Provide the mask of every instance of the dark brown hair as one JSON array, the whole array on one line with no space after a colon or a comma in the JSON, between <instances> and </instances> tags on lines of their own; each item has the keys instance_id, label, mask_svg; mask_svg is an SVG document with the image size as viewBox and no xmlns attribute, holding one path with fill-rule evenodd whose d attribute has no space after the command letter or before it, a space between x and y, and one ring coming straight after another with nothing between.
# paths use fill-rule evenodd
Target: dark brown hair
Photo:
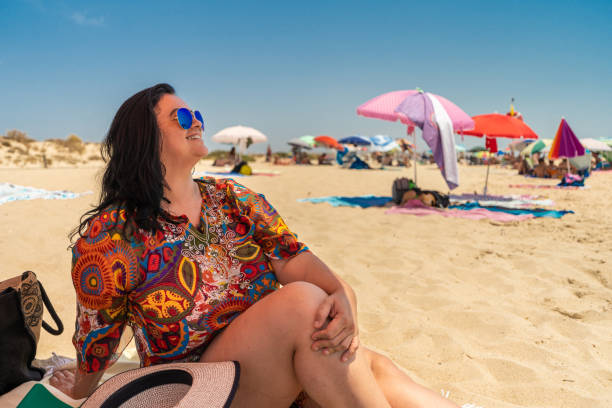
<instances>
[{"instance_id":1,"label":"dark brown hair","mask_svg":"<svg viewBox=\"0 0 612 408\"><path fill-rule=\"evenodd\" d=\"M101 146L102 156L107 164L103 176L99 204L81 217L80 224L71 234L71 239L77 234L82 237L90 220L109 207L116 205L126 210L128 222L134 221L138 227L148 231L153 231L160 228L157 219L160 215L165 218L165 213L160 209L163 196L165 170L160 158L161 135L155 113L156 105L164 94L175 94L174 88L168 84L162 83L143 90L130 97L120 107Z\"/></svg>"}]
</instances>

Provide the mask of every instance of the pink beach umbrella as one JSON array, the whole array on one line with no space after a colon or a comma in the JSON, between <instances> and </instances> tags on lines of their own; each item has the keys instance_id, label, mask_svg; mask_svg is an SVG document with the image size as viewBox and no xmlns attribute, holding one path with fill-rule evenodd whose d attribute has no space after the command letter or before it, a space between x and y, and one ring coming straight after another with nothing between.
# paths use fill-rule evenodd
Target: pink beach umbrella
<instances>
[{"instance_id":1,"label":"pink beach umbrella","mask_svg":"<svg viewBox=\"0 0 612 408\"><path fill-rule=\"evenodd\" d=\"M417 137L414 133L415 125L424 129L423 136L435 155L437 164L450 189L455 188L458 184L458 176L456 166L456 155L452 133L473 128L474 122L470 116L446 98L433 94L424 92L418 88L414 90L405 90L389 92L376 97L357 107L357 114L367 117L393 121L399 121L407 125L407 134L413 134L415 146ZM425 107L431 108L432 100L436 101L445 120L444 130L445 138L440 132L440 125L432 114L433 110ZM415 182L417 181L416 160L416 149L415 152ZM443 149L447 154L442 154ZM425 117L428 113L431 117Z\"/></svg>"},{"instance_id":2,"label":"pink beach umbrella","mask_svg":"<svg viewBox=\"0 0 612 408\"><path fill-rule=\"evenodd\" d=\"M418 89L415 90L404 90L389 92L378 96L364 103L357 108L357 114L362 116L392 121L400 121L408 126L407 133L412 134L416 125L406 116L396 110L408 96L417 94L422 91ZM445 98L432 93L443 106L451 120L455 132L474 128L474 122L471 117L452 102Z\"/></svg>"}]
</instances>

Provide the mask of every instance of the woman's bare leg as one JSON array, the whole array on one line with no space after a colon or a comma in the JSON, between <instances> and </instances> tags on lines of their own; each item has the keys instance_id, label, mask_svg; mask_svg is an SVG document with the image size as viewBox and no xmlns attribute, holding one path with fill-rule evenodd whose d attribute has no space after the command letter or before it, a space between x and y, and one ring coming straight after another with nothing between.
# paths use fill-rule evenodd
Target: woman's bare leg
<instances>
[{"instance_id":1,"label":"woman's bare leg","mask_svg":"<svg viewBox=\"0 0 612 408\"><path fill-rule=\"evenodd\" d=\"M239 386L232 407L288 407L303 388L313 400L324 407L389 407L387 402L373 375L364 350L358 350L352 361L341 363L338 354L327 356L311 350L314 318L316 310L326 295L319 287L303 282L296 282L288 285L257 302L232 322L211 344L202 355L201 362L236 360L241 363L241 376Z\"/></svg>"},{"instance_id":2,"label":"woman's bare leg","mask_svg":"<svg viewBox=\"0 0 612 408\"><path fill-rule=\"evenodd\" d=\"M371 369L379 386L382 390L387 400L392 407L415 407L459 408L451 401L432 391L412 381L408 375L398 367L388 358L371 350L365 349L366 358L370 364Z\"/></svg>"},{"instance_id":3,"label":"woman's bare leg","mask_svg":"<svg viewBox=\"0 0 612 408\"><path fill-rule=\"evenodd\" d=\"M363 347L365 353L365 357L374 375L378 385L382 390L386 399L393 408L427 408L431 407L442 408L458 408L458 406L451 401L420 385L411 380L410 377L399 368L388 358L378 353ZM322 408L317 403L307 398L304 404L304 408Z\"/></svg>"}]
</instances>

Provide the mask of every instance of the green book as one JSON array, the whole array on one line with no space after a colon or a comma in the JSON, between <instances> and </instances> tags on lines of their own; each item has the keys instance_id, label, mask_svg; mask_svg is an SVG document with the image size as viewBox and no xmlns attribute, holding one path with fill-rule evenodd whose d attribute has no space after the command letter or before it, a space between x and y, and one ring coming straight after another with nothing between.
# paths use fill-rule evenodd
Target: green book
<instances>
[{"instance_id":1,"label":"green book","mask_svg":"<svg viewBox=\"0 0 612 408\"><path fill-rule=\"evenodd\" d=\"M48 408L72 408L71 406L63 402L56 397L44 386L40 384L35 384L30 390L16 408L39 408L43 407Z\"/></svg>"}]
</instances>

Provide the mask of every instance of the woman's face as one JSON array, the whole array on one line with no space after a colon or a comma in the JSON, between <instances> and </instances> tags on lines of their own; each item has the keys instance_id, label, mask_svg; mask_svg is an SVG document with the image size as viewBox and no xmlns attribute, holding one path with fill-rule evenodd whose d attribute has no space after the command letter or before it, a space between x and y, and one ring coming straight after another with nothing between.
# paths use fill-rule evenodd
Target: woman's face
<instances>
[{"instance_id":1,"label":"woman's face","mask_svg":"<svg viewBox=\"0 0 612 408\"><path fill-rule=\"evenodd\" d=\"M190 109L186 103L176 95L168 94L164 94L160 99L155 110L157 121L161 134L161 160L167 169L170 167L177 166L181 167L186 166L190 168L194 166L201 158L207 155L208 150L202 139L203 134L202 123L193 117L192 125L190 129L183 129L176 118L176 111L180 108L185 108Z\"/></svg>"}]
</instances>

